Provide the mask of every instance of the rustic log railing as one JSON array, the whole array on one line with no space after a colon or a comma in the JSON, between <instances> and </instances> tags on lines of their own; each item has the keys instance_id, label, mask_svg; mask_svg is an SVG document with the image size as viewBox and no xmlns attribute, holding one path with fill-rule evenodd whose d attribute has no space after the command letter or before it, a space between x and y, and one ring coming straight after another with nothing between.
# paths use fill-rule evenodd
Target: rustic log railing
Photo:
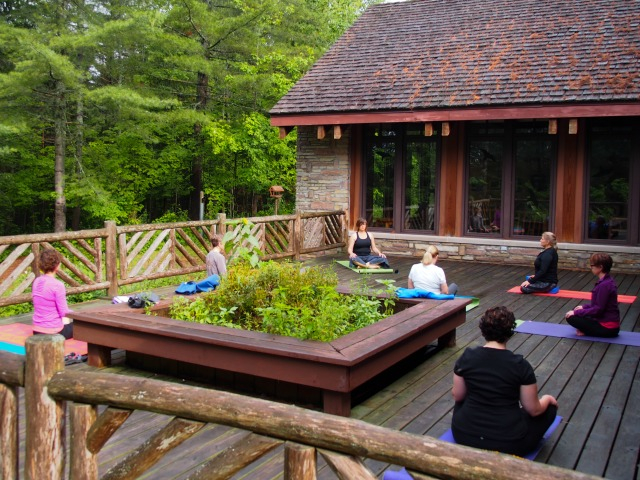
<instances>
[{"instance_id":1,"label":"rustic log railing","mask_svg":"<svg viewBox=\"0 0 640 480\"><path fill-rule=\"evenodd\" d=\"M102 479L133 479L139 477L172 449L193 435L208 423L230 426L247 431L246 435L208 462L196 468L190 479L222 479L229 478L274 448L285 443L284 479L316 479L318 452L340 479L376 479L363 460L368 458L391 464L405 466L415 478L478 479L544 478L571 479L599 478L578 472L529 461L512 456L472 449L443 442L433 438L392 430L357 420L330 415L293 406L197 387L151 379L64 368L63 337L42 335L26 339L26 357L0 351L0 478L17 479L19 475L18 387L24 387L26 418L24 465L24 479L63 479L65 462L69 464L69 479L98 479L98 453L134 410L142 410L173 416L172 420L103 475ZM70 434L65 436L65 405L68 413ZM99 404L108 407L98 415ZM65 444L65 438L70 438L69 448Z\"/></svg>"},{"instance_id":2,"label":"rustic log railing","mask_svg":"<svg viewBox=\"0 0 640 480\"><path fill-rule=\"evenodd\" d=\"M106 289L109 296L118 295L118 287L147 280L190 274L205 270L205 256L211 248L211 235L224 235L228 230L239 228L238 220L227 220L223 214L216 220L162 224L117 226L112 222L105 222L105 228L85 231L0 237L0 307L31 301L31 284L39 273L38 256L41 248L55 248L63 254L63 268L57 275L66 285L68 295ZM265 260L289 257L298 260L300 255L345 246L348 227L344 210L248 218L254 225L254 236L258 239Z\"/></svg>"}]
</instances>

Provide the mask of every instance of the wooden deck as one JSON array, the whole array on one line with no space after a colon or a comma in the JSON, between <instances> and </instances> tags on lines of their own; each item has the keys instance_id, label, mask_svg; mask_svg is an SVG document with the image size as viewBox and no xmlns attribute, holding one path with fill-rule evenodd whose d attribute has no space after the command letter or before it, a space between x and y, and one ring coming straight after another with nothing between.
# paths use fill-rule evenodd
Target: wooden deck
<instances>
[{"instance_id":1,"label":"wooden deck","mask_svg":"<svg viewBox=\"0 0 640 480\"><path fill-rule=\"evenodd\" d=\"M640 348L535 335L516 334L509 342L510 349L525 356L535 369L541 392L557 396L562 423L535 461L614 479L638 479L640 454ZM465 347L483 344L476 322L486 308L502 304L511 308L519 319L559 323L567 310L579 304L578 300L559 298L524 296L505 292L520 282L531 269L524 267L441 261L449 280L459 284L460 294L480 297L480 307L468 312L466 323L457 329L457 346L431 353L417 368L396 374L397 380L353 408L351 416L378 425L414 433L438 437L449 428L453 401L450 393L453 365ZM209 425L168 455L142 478L157 479L184 479L198 466L246 434L242 430ZM160 415L136 411L100 452L100 471L101 475L168 422L168 418ZM268 454L233 478L262 479L282 478L283 450L279 448ZM418 259L399 257L391 259L392 266L401 270L397 275L370 275L368 279L339 266L335 267L342 283L365 280L372 286L380 286L375 280L383 278L396 279L396 286L405 286L410 267ZM561 288L576 290L590 290L594 283L594 277L588 272L560 271ZM624 330L640 331L640 300L631 304L620 304ZM620 294L640 295L640 276L617 274L613 268ZM105 370L114 373L162 377L116 365ZM388 465L367 460L368 467L380 475ZM322 467L317 476L321 479L336 478L331 469ZM328 264L336 257L326 256L310 262ZM85 365L75 365L67 368L90 369ZM24 418L20 428L24 431ZM23 315L19 320L28 321Z\"/></svg>"}]
</instances>

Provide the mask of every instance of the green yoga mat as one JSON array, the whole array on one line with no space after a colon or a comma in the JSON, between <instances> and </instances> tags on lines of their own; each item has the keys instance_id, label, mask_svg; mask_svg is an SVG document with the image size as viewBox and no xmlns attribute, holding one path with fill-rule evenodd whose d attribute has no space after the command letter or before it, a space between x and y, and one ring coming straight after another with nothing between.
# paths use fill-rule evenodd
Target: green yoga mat
<instances>
[{"instance_id":1,"label":"green yoga mat","mask_svg":"<svg viewBox=\"0 0 640 480\"><path fill-rule=\"evenodd\" d=\"M479 298L475 297L460 296L456 296L456 298L467 298L471 299L471 303L467 304L466 309L467 312L479 306L480 302Z\"/></svg>"},{"instance_id":2,"label":"green yoga mat","mask_svg":"<svg viewBox=\"0 0 640 480\"><path fill-rule=\"evenodd\" d=\"M394 273L394 269L389 269L381 268L377 269L357 268L350 268L348 260L344 260L338 261L336 259L336 263L355 272L359 274L390 274Z\"/></svg>"}]
</instances>

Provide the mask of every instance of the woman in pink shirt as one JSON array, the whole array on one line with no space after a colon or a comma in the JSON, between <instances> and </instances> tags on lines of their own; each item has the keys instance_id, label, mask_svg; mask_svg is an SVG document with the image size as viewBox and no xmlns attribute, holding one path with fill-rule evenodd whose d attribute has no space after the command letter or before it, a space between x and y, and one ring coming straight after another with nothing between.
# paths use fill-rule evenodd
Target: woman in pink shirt
<instances>
[{"instance_id":1,"label":"woman in pink shirt","mask_svg":"<svg viewBox=\"0 0 640 480\"><path fill-rule=\"evenodd\" d=\"M56 249L46 249L41 252L39 259L39 266L44 274L37 277L32 283L32 296L34 308L33 321L33 334L61 334L67 339L74 337L72 320L66 316L70 311L67 305L65 287L63 283L54 277L60 268L62 256Z\"/></svg>"}]
</instances>

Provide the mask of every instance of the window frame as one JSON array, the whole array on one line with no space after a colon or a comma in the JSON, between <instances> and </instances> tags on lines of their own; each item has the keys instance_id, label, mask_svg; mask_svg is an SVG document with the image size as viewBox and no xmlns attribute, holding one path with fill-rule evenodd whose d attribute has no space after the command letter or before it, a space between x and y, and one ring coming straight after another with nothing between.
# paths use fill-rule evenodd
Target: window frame
<instances>
[{"instance_id":1,"label":"window frame","mask_svg":"<svg viewBox=\"0 0 640 480\"><path fill-rule=\"evenodd\" d=\"M584 143L585 158L583 199L584 209L582 220L582 243L596 245L640 246L640 117L620 117L618 118L589 118L586 123L586 133ZM627 202L628 219L627 217L628 231L626 240L589 238L590 188L591 168L592 164L591 159L593 154L591 140L595 137L616 136L614 132L593 132L594 126L607 125L618 125L621 124L630 124L631 129L628 134L630 142L629 175L629 195Z\"/></svg>"},{"instance_id":2,"label":"window frame","mask_svg":"<svg viewBox=\"0 0 640 480\"><path fill-rule=\"evenodd\" d=\"M360 216L367 218L367 178L370 147L374 144L373 132L377 129L382 128L394 129L396 133L396 150L394 164L394 187L392 223L391 227L369 226L372 231L424 234L438 234L439 217L440 209L439 203L441 176L441 151L440 126L434 128L433 135L428 137L423 135L408 136L406 131L410 128L416 128L416 124L407 123L391 124L366 124L362 131L362 146L361 193L360 197L361 207ZM407 159L407 147L408 141L422 143L435 143L435 172L434 176L435 190L433 230L404 229L406 171Z\"/></svg>"},{"instance_id":3,"label":"window frame","mask_svg":"<svg viewBox=\"0 0 640 480\"><path fill-rule=\"evenodd\" d=\"M518 140L525 139L540 139L551 140L551 160L549 168L550 183L549 214L548 230L554 232L555 225L556 183L558 163L558 136L547 133L521 133L517 131L518 127L530 125L534 128L541 128L547 122L532 120L504 120L502 121L475 121L469 122L466 132L464 155L464 179L462 236L477 238L487 238L517 240L530 240L537 239L540 235L515 235L513 231L514 227L516 174L516 145ZM470 219L468 214L469 196L469 176L471 145L475 141L502 141L503 149L502 169L501 222L500 232L491 232L485 233L469 231ZM503 125L503 131L489 134L478 133L471 127L491 124Z\"/></svg>"}]
</instances>

